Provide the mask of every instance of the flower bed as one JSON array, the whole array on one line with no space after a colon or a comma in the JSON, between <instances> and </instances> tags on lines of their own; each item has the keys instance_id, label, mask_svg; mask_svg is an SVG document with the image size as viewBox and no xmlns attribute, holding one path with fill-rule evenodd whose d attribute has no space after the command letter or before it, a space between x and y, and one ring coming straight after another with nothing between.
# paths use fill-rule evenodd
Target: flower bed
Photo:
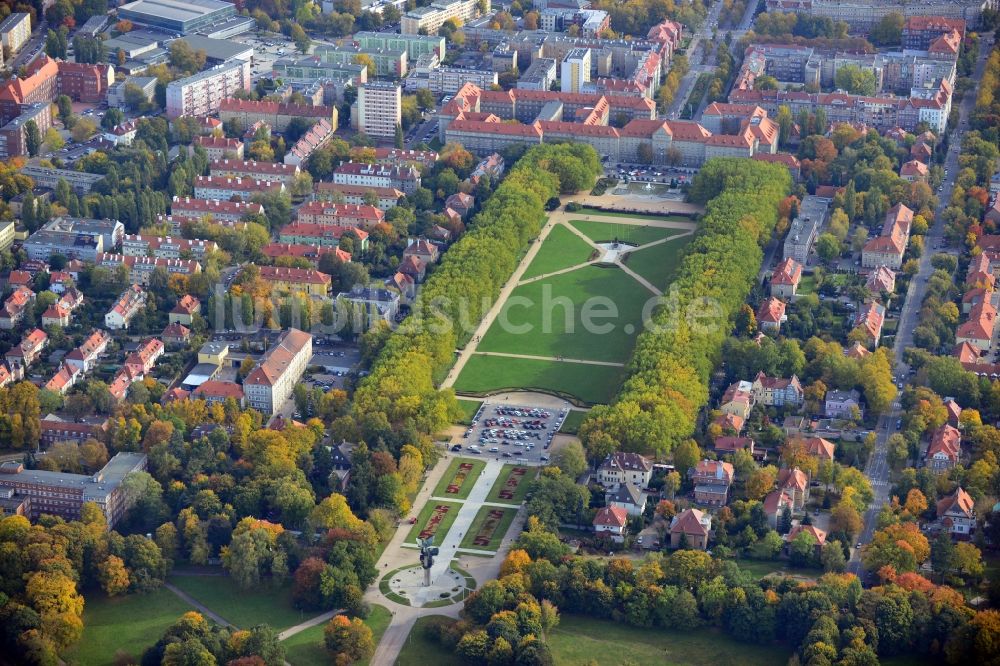
<instances>
[{"instance_id":1,"label":"flower bed","mask_svg":"<svg viewBox=\"0 0 1000 666\"><path fill-rule=\"evenodd\" d=\"M504 516L504 511L499 509L495 509L490 511L478 532L473 542L477 546L484 547L489 545L494 533L499 525Z\"/></svg>"},{"instance_id":2,"label":"flower bed","mask_svg":"<svg viewBox=\"0 0 1000 666\"><path fill-rule=\"evenodd\" d=\"M499 498L507 500L512 500L515 496L516 490L529 470L523 467L515 467L510 473L504 483L503 487L499 492Z\"/></svg>"},{"instance_id":3,"label":"flower bed","mask_svg":"<svg viewBox=\"0 0 1000 666\"><path fill-rule=\"evenodd\" d=\"M473 470L473 465L470 463L463 463L459 465L456 473L451 482L446 489L447 494L458 494L469 474Z\"/></svg>"},{"instance_id":4,"label":"flower bed","mask_svg":"<svg viewBox=\"0 0 1000 666\"><path fill-rule=\"evenodd\" d=\"M440 504L435 506L434 510L423 529L420 531L419 536L422 539L426 539L434 535L437 529L451 508L450 506Z\"/></svg>"}]
</instances>

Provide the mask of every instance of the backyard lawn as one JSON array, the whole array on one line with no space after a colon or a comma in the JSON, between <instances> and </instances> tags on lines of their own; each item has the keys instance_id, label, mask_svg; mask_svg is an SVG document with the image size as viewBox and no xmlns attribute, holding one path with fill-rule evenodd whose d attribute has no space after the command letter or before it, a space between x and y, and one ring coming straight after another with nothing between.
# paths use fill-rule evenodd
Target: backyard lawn
<instances>
[{"instance_id":1,"label":"backyard lawn","mask_svg":"<svg viewBox=\"0 0 1000 666\"><path fill-rule=\"evenodd\" d=\"M113 598L108 598L98 592L87 596L83 618L84 630L82 638L66 656L70 661L91 666L113 665L115 653L120 650L128 653L137 660L141 658L143 652L158 641L167 627L173 623L185 613L194 609L169 590L161 588L147 594L136 594Z\"/></svg>"},{"instance_id":2,"label":"backyard lawn","mask_svg":"<svg viewBox=\"0 0 1000 666\"><path fill-rule=\"evenodd\" d=\"M536 475L537 468L505 463L485 501L490 502L519 505L527 494L530 483ZM511 485L512 497L501 497L514 469L527 469L527 473L523 475L516 475L516 487L512 479Z\"/></svg>"},{"instance_id":3,"label":"backyard lawn","mask_svg":"<svg viewBox=\"0 0 1000 666\"><path fill-rule=\"evenodd\" d=\"M563 356L567 358L612 362L624 362L628 359L641 326L643 306L655 295L617 267L587 266L576 270L519 286L511 294L503 309L478 346L478 351L513 353L550 357Z\"/></svg>"},{"instance_id":4,"label":"backyard lawn","mask_svg":"<svg viewBox=\"0 0 1000 666\"><path fill-rule=\"evenodd\" d=\"M446 616L433 615L418 618L410 632L398 656L395 666L457 666L461 666L462 663L455 654L446 650L437 642L427 635L427 629L431 624L444 623L450 624L457 621Z\"/></svg>"},{"instance_id":5,"label":"backyard lawn","mask_svg":"<svg viewBox=\"0 0 1000 666\"><path fill-rule=\"evenodd\" d=\"M569 434L576 434L580 426L588 414L588 411L578 410L569 410L563 423L560 427L559 432Z\"/></svg>"},{"instance_id":6,"label":"backyard lawn","mask_svg":"<svg viewBox=\"0 0 1000 666\"><path fill-rule=\"evenodd\" d=\"M662 244L632 252L628 256L625 265L646 279L655 286L661 289L665 289L672 279L684 250L694 237L690 235L672 239Z\"/></svg>"},{"instance_id":7,"label":"backyard lawn","mask_svg":"<svg viewBox=\"0 0 1000 666\"><path fill-rule=\"evenodd\" d=\"M484 506L480 509L458 547L477 550L498 551L504 536L517 513L517 509L501 509L497 507ZM492 517L491 512L500 512ZM481 536L481 543L475 543ZM487 538L488 542L482 544Z\"/></svg>"},{"instance_id":8,"label":"backyard lawn","mask_svg":"<svg viewBox=\"0 0 1000 666\"><path fill-rule=\"evenodd\" d=\"M474 486L485 464L482 460L477 460L463 457L453 459L448 468L435 488L433 495L437 497L444 497L450 499L466 499ZM463 465L470 466L462 470L458 469ZM450 487L454 492L449 492Z\"/></svg>"},{"instance_id":9,"label":"backyard lawn","mask_svg":"<svg viewBox=\"0 0 1000 666\"><path fill-rule=\"evenodd\" d=\"M463 425L470 425L482 404L483 401L467 399L458 399L457 401L458 405L464 414L459 422Z\"/></svg>"},{"instance_id":10,"label":"backyard lawn","mask_svg":"<svg viewBox=\"0 0 1000 666\"><path fill-rule=\"evenodd\" d=\"M456 392L477 395L486 395L503 390L536 390L576 399L585 404L607 403L615 393L622 379L624 369L618 367L480 355L476 354L470 357L454 386Z\"/></svg>"},{"instance_id":11,"label":"backyard lawn","mask_svg":"<svg viewBox=\"0 0 1000 666\"><path fill-rule=\"evenodd\" d=\"M637 664L669 664L673 666L715 666L719 664L739 664L743 666L768 666L787 663L791 651L783 647L753 645L736 641L716 629L708 628L680 633L656 629L637 628L604 620L563 615L558 626L550 633L549 642L556 665L577 665L594 661L601 666L618 666L625 657Z\"/></svg>"},{"instance_id":12,"label":"backyard lawn","mask_svg":"<svg viewBox=\"0 0 1000 666\"><path fill-rule=\"evenodd\" d=\"M415 541L428 524L438 507L446 509L437 525L433 530L434 544L442 544L461 507L461 503L442 501L432 501L428 500L422 509L406 540L406 544L415 545Z\"/></svg>"},{"instance_id":13,"label":"backyard lawn","mask_svg":"<svg viewBox=\"0 0 1000 666\"><path fill-rule=\"evenodd\" d=\"M262 587L249 590L240 589L232 579L226 575L212 576L175 575L170 577L168 581L216 613L224 619L240 628L248 628L265 623L280 631L299 623L315 615L292 608L290 584L279 588Z\"/></svg>"},{"instance_id":14,"label":"backyard lawn","mask_svg":"<svg viewBox=\"0 0 1000 666\"><path fill-rule=\"evenodd\" d=\"M578 236L561 224L557 224L552 228L535 257L527 268L521 279L527 279L550 273L587 262L595 250Z\"/></svg>"},{"instance_id":15,"label":"backyard lawn","mask_svg":"<svg viewBox=\"0 0 1000 666\"><path fill-rule=\"evenodd\" d=\"M635 224L579 220L571 220L570 223L579 231L595 242L609 242L615 239L635 245L643 245L658 240L675 236L683 232L685 230Z\"/></svg>"},{"instance_id":16,"label":"backyard lawn","mask_svg":"<svg viewBox=\"0 0 1000 666\"><path fill-rule=\"evenodd\" d=\"M328 666L331 662L331 658L324 645L324 630L327 623L322 623L291 636L283 642L286 652L286 661L293 666ZM391 620L391 612L381 605L373 604L369 616L364 621L372 631L374 644L377 646ZM362 666L366 666L370 661L357 662Z\"/></svg>"}]
</instances>

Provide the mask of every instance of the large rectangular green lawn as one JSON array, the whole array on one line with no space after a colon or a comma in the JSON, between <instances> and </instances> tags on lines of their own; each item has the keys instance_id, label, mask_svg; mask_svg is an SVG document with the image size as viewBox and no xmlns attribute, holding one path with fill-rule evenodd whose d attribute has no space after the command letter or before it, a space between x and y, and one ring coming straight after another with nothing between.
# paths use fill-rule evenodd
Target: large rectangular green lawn
<instances>
[{"instance_id":1,"label":"large rectangular green lawn","mask_svg":"<svg viewBox=\"0 0 1000 666\"><path fill-rule=\"evenodd\" d=\"M720 664L738 664L742 666L772 666L786 663L791 651L782 647L756 645L739 642L712 628L682 632L672 632L661 629L634 628L620 623L583 617L563 615L558 626L550 633L549 642L556 665L576 665L595 662L600 666L618 666L626 656L632 662L639 664L669 664L673 666L716 666Z\"/></svg>"},{"instance_id":2,"label":"large rectangular green lawn","mask_svg":"<svg viewBox=\"0 0 1000 666\"><path fill-rule=\"evenodd\" d=\"M70 661L89 666L109 666L115 662L115 653L120 650L129 653L138 661L146 649L154 645L162 636L164 631L185 613L194 609L169 590L161 588L146 594L134 594L110 599L98 592L87 594L83 618L84 630L82 638L66 656Z\"/></svg>"},{"instance_id":3,"label":"large rectangular green lawn","mask_svg":"<svg viewBox=\"0 0 1000 666\"><path fill-rule=\"evenodd\" d=\"M637 245L641 245L680 234L685 233L683 229L668 228L655 226L646 226L639 224L633 224L578 220L571 220L570 223L579 231L595 242L607 242L617 240Z\"/></svg>"},{"instance_id":4,"label":"large rectangular green lawn","mask_svg":"<svg viewBox=\"0 0 1000 666\"><path fill-rule=\"evenodd\" d=\"M629 253L625 265L629 268L648 280L653 285L664 290L672 279L684 250L694 237L690 235L672 239L665 243L639 250Z\"/></svg>"},{"instance_id":5,"label":"large rectangular green lawn","mask_svg":"<svg viewBox=\"0 0 1000 666\"><path fill-rule=\"evenodd\" d=\"M480 351L516 353L549 357L562 356L569 358L600 361L623 362L628 359L641 326L644 305L656 296L632 277L617 267L587 267L522 285L513 290L500 313L476 348Z\"/></svg>"},{"instance_id":6,"label":"large rectangular green lawn","mask_svg":"<svg viewBox=\"0 0 1000 666\"><path fill-rule=\"evenodd\" d=\"M517 509L502 509L498 507L482 506L464 536L459 547L468 549L492 551L497 551L517 512ZM487 518L488 512L499 509L503 513L487 545L478 545L474 543L480 529Z\"/></svg>"},{"instance_id":7,"label":"large rectangular green lawn","mask_svg":"<svg viewBox=\"0 0 1000 666\"><path fill-rule=\"evenodd\" d=\"M587 404L608 403L617 390L622 380L624 369L620 367L478 355L474 355L469 358L454 386L456 392L483 395L506 389L523 390L537 390L575 398Z\"/></svg>"},{"instance_id":8,"label":"large rectangular green lawn","mask_svg":"<svg viewBox=\"0 0 1000 666\"><path fill-rule=\"evenodd\" d=\"M654 220L671 221L694 222L690 216L678 214L673 214L657 215L653 213L638 213L622 212L611 210L606 210L589 207L585 207L578 212L583 215L596 215L608 217L620 217L637 219L642 220Z\"/></svg>"},{"instance_id":9,"label":"large rectangular green lawn","mask_svg":"<svg viewBox=\"0 0 1000 666\"><path fill-rule=\"evenodd\" d=\"M537 474L537 467L527 467L528 473L522 476L512 499L503 499L499 497L499 493L503 488L506 481L511 472L516 468L526 466L508 463L504 465L487 496L486 501L491 502L516 505L521 503L524 499L527 493L531 482ZM516 455L516 449L511 450L512 455Z\"/></svg>"},{"instance_id":10,"label":"large rectangular green lawn","mask_svg":"<svg viewBox=\"0 0 1000 666\"><path fill-rule=\"evenodd\" d=\"M454 458L434 490L434 496L458 500L467 498L485 466L485 461L468 458ZM447 492L448 487L454 479L458 471L459 465L464 464L472 464L472 468L466 476L457 493L451 494Z\"/></svg>"},{"instance_id":11,"label":"large rectangular green lawn","mask_svg":"<svg viewBox=\"0 0 1000 666\"><path fill-rule=\"evenodd\" d=\"M327 666L333 662L324 645L324 631L327 623L322 623L294 635L282 642L286 652L286 661L293 666ZM376 647L390 622L392 617L390 611L381 605L373 604L369 616L363 621L372 630L373 640ZM369 660L358 662L359 666L368 666Z\"/></svg>"},{"instance_id":12,"label":"large rectangular green lawn","mask_svg":"<svg viewBox=\"0 0 1000 666\"><path fill-rule=\"evenodd\" d=\"M450 507L440 523L439 523L434 535L434 543L438 545L442 543L462 506L460 503L434 500L428 500L419 514L416 522L411 529L407 537L406 544L414 545L418 536L429 520L436 506L441 505Z\"/></svg>"},{"instance_id":13,"label":"large rectangular green lawn","mask_svg":"<svg viewBox=\"0 0 1000 666\"><path fill-rule=\"evenodd\" d=\"M526 279L550 273L583 263L588 261L595 249L577 235L561 224L557 224L550 231L538 252L520 279Z\"/></svg>"},{"instance_id":14,"label":"large rectangular green lawn","mask_svg":"<svg viewBox=\"0 0 1000 666\"><path fill-rule=\"evenodd\" d=\"M247 590L240 589L229 576L207 576L178 575L170 577L169 582L188 594L229 622L241 628L249 628L259 624L268 624L279 632L318 614L300 611L293 608L291 601L291 584L276 588L264 586Z\"/></svg>"}]
</instances>

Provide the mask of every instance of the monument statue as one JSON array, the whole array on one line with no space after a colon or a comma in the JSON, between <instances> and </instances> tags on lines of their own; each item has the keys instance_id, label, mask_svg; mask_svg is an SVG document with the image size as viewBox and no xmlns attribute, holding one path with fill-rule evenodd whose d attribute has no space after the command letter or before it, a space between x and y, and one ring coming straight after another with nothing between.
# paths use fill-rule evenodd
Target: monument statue
<instances>
[{"instance_id":1,"label":"monument statue","mask_svg":"<svg viewBox=\"0 0 1000 666\"><path fill-rule=\"evenodd\" d=\"M439 552L439 548L433 546L434 537L433 535L425 539L417 538L416 542L420 550L420 561L424 571L424 587L430 586L430 572L434 562L434 558Z\"/></svg>"}]
</instances>

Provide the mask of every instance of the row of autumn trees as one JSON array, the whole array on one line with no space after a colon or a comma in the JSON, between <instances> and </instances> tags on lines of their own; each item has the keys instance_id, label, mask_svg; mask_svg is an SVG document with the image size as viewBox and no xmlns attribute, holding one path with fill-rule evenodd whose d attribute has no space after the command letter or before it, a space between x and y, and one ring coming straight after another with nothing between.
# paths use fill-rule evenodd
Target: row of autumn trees
<instances>
[{"instance_id":1,"label":"row of autumn trees","mask_svg":"<svg viewBox=\"0 0 1000 666\"><path fill-rule=\"evenodd\" d=\"M380 333L383 345L369 376L358 386L350 416L334 426L336 431L350 438L384 442L395 452L404 444L426 440L428 434L438 431L459 416L452 392L435 389L453 362L454 349L465 342L510 278L530 240L537 235L545 219L545 203L559 193L575 192L592 185L601 170L598 155L591 146L580 144L546 144L529 149L508 174L471 223L469 232L449 249L441 263L425 283L410 315L393 334Z\"/></svg>"},{"instance_id":2,"label":"row of autumn trees","mask_svg":"<svg viewBox=\"0 0 1000 666\"><path fill-rule=\"evenodd\" d=\"M579 431L591 460L599 460L615 449L658 454L665 454L694 433L698 411L707 403L709 376L719 359L720 350L732 327L732 321L750 290L763 260L762 244L770 237L778 218L778 207L791 186L788 170L778 165L739 159L716 159L708 161L694 180L690 193L693 203L707 203L698 234L684 256L662 306L653 314L651 323L638 338L624 386L612 405L595 407Z\"/></svg>"},{"instance_id":3,"label":"row of autumn trees","mask_svg":"<svg viewBox=\"0 0 1000 666\"><path fill-rule=\"evenodd\" d=\"M775 577L758 579L732 561L714 558L702 551L679 550L671 554L652 554L638 563L622 557L606 561L568 556L564 546L531 517L528 528L502 565L500 579L488 582L467 599L461 622L437 624L433 633L447 646L453 648L465 664L551 664L552 656L543 639L559 620L559 612L590 616L652 630L691 631L705 626L718 627L738 642L767 644L780 641L795 651L789 663L860 665L877 664L880 657L910 653L944 656L952 664L972 663L995 656L992 651L1000 637L1000 613L993 610L976 613L967 607L961 594L913 573L894 574L875 587L864 591L857 577L850 574L827 573L814 582Z\"/></svg>"}]
</instances>

